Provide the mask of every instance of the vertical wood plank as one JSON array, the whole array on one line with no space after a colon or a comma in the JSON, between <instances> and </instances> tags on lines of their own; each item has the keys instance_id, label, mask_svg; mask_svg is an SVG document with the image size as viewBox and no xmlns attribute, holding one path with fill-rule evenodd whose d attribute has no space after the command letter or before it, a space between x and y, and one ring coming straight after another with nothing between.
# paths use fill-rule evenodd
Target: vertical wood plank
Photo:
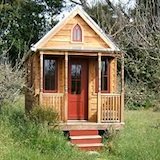
<instances>
[{"instance_id":1,"label":"vertical wood plank","mask_svg":"<svg viewBox=\"0 0 160 160\"><path fill-rule=\"evenodd\" d=\"M121 64L121 88L122 86L121 91L121 115L120 113L121 117L121 120L119 121L124 122L124 54L122 51Z\"/></svg>"},{"instance_id":2,"label":"vertical wood plank","mask_svg":"<svg viewBox=\"0 0 160 160\"><path fill-rule=\"evenodd\" d=\"M43 93L42 95L43 91L43 52L40 52L40 92L39 101L39 105L42 105L43 103Z\"/></svg>"},{"instance_id":3,"label":"vertical wood plank","mask_svg":"<svg viewBox=\"0 0 160 160\"><path fill-rule=\"evenodd\" d=\"M117 111L118 113L117 108L117 96L115 96L115 120L117 120Z\"/></svg>"},{"instance_id":4,"label":"vertical wood plank","mask_svg":"<svg viewBox=\"0 0 160 160\"><path fill-rule=\"evenodd\" d=\"M118 119L120 122L120 114L121 106L121 102L120 101L121 97L118 97Z\"/></svg>"},{"instance_id":5,"label":"vertical wood plank","mask_svg":"<svg viewBox=\"0 0 160 160\"><path fill-rule=\"evenodd\" d=\"M105 116L104 113L106 113L102 111L104 111L104 105L105 107L104 101L102 96L101 98L101 104L102 108L101 106L101 113L102 119L103 121Z\"/></svg>"},{"instance_id":6,"label":"vertical wood plank","mask_svg":"<svg viewBox=\"0 0 160 160\"><path fill-rule=\"evenodd\" d=\"M97 116L97 122L100 123L101 121L101 113L100 115L101 111L101 53L98 53L98 101Z\"/></svg>"},{"instance_id":7,"label":"vertical wood plank","mask_svg":"<svg viewBox=\"0 0 160 160\"><path fill-rule=\"evenodd\" d=\"M113 116L113 120L115 120L115 96L113 96L112 99L112 103L113 107L112 108Z\"/></svg>"},{"instance_id":8,"label":"vertical wood plank","mask_svg":"<svg viewBox=\"0 0 160 160\"><path fill-rule=\"evenodd\" d=\"M65 92L65 97L64 104L65 108L64 119L65 123L66 122L68 118L68 52L65 52L65 63L64 67L65 65L64 71L65 69L65 90L64 88Z\"/></svg>"},{"instance_id":9,"label":"vertical wood plank","mask_svg":"<svg viewBox=\"0 0 160 160\"><path fill-rule=\"evenodd\" d=\"M110 119L109 118L109 99L107 95L106 100L106 105L107 103L106 108L107 116L106 120Z\"/></svg>"}]
</instances>

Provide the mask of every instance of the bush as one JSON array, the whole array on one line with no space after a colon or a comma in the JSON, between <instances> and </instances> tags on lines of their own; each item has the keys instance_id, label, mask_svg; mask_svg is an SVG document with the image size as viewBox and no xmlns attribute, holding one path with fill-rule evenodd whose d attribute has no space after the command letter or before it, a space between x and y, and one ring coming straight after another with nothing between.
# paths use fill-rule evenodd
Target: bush
<instances>
[{"instance_id":1,"label":"bush","mask_svg":"<svg viewBox=\"0 0 160 160\"><path fill-rule=\"evenodd\" d=\"M33 121L37 123L46 123L50 124L55 125L58 123L58 119L59 119L58 113L51 108L45 108L41 106L36 106L30 111L29 116L29 118Z\"/></svg>"},{"instance_id":2,"label":"bush","mask_svg":"<svg viewBox=\"0 0 160 160\"><path fill-rule=\"evenodd\" d=\"M3 55L1 55L0 58L0 92L0 106L1 106L6 102L14 102L19 96L22 91L22 90L25 85L25 73L24 69L22 65L23 63L23 59L21 63L17 63L13 68L9 61L7 56Z\"/></svg>"},{"instance_id":3,"label":"bush","mask_svg":"<svg viewBox=\"0 0 160 160\"><path fill-rule=\"evenodd\" d=\"M131 82L133 83L129 82L126 82L126 86L125 99L126 105L125 105L127 109L131 109L135 110L143 108L147 109L151 107L154 107L156 100L157 102L156 98L155 93L150 91L144 84L139 82L140 83Z\"/></svg>"}]
</instances>

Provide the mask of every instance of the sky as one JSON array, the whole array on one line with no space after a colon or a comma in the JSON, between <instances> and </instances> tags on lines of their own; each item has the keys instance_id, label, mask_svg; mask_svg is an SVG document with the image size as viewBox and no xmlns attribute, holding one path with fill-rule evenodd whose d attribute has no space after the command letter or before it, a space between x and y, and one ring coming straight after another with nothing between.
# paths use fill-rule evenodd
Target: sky
<instances>
[{"instance_id":1,"label":"sky","mask_svg":"<svg viewBox=\"0 0 160 160\"><path fill-rule=\"evenodd\" d=\"M122 5L126 5L130 7L133 7L135 3L135 0L111 0L111 2L115 3L113 4L121 3ZM88 0L86 1L90 4L91 2L91 4L97 2L98 1L105 2L105 0Z\"/></svg>"},{"instance_id":2,"label":"sky","mask_svg":"<svg viewBox=\"0 0 160 160\"><path fill-rule=\"evenodd\" d=\"M110 0L115 4L121 3L122 5L123 6L124 6L126 13L129 8L134 8L135 4L135 1L137 0ZM64 8L63 9L61 13L61 14L56 17L57 20L61 20L63 18L68 14L69 14L69 12L72 8L73 3L70 2L70 0L65 0L66 4L66 7ZM88 5L92 6L93 5L97 2L99 1L101 2L105 2L105 0L86 0L88 4ZM79 0L75 0L73 1L79 2Z\"/></svg>"},{"instance_id":3,"label":"sky","mask_svg":"<svg viewBox=\"0 0 160 160\"><path fill-rule=\"evenodd\" d=\"M111 0L111 2L113 2L115 4L120 3L125 6L126 5L130 7L134 7L135 3L136 0ZM104 2L106 1L104 0L86 0L89 5L93 5L95 3L99 1ZM70 0L66 0L67 3L70 4L72 4L68 1ZM75 0L73 1L79 2L79 0Z\"/></svg>"}]
</instances>

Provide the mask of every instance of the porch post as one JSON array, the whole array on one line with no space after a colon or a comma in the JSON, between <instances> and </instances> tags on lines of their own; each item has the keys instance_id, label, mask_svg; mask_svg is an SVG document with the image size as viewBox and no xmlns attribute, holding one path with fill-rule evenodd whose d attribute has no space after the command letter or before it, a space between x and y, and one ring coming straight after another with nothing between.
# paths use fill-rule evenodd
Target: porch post
<instances>
[{"instance_id":1,"label":"porch post","mask_svg":"<svg viewBox=\"0 0 160 160\"><path fill-rule=\"evenodd\" d=\"M68 118L68 52L65 52L65 66L64 64L65 69L64 67L65 73L65 84L64 91L65 89L64 102L64 109L65 107L64 112L64 121L66 122Z\"/></svg>"},{"instance_id":2,"label":"porch post","mask_svg":"<svg viewBox=\"0 0 160 160\"><path fill-rule=\"evenodd\" d=\"M98 53L98 101L97 116L97 122L100 123L101 121L101 53Z\"/></svg>"},{"instance_id":3,"label":"porch post","mask_svg":"<svg viewBox=\"0 0 160 160\"><path fill-rule=\"evenodd\" d=\"M42 99L43 85L43 52L40 52L40 94L39 101L39 105L42 105Z\"/></svg>"},{"instance_id":4,"label":"porch post","mask_svg":"<svg viewBox=\"0 0 160 160\"><path fill-rule=\"evenodd\" d=\"M121 115L120 113L121 117L121 122L124 122L124 54L122 51L121 64Z\"/></svg>"}]
</instances>

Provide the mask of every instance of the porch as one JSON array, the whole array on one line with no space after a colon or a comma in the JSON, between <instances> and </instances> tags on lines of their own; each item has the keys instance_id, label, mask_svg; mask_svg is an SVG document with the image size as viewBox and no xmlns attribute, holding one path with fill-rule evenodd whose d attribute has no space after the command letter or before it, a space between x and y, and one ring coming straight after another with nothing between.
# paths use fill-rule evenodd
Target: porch
<instances>
[{"instance_id":1,"label":"porch","mask_svg":"<svg viewBox=\"0 0 160 160\"><path fill-rule=\"evenodd\" d=\"M57 111L59 115L60 122L60 128L64 130L79 129L86 129L90 128L91 129L104 130L110 126L114 126L114 128L120 128L123 123L124 97L124 81L123 83L124 72L123 55L117 55L117 53L89 53L84 53L80 52L78 53L66 52L44 51L40 51L40 83L41 89L39 95L39 104L43 106L50 107ZM86 120L78 121L72 120L74 121L69 121L68 115L69 103L68 96L69 98L69 76L68 78L69 72L69 57L74 56L90 57L89 62L88 69L89 67L88 76L88 101L87 103L88 111ZM43 79L44 73L43 69L44 61L44 55L62 56L62 62L64 59L64 63L60 63L62 71L57 71L65 77L63 81L64 87L61 91L59 90L55 93L49 93L43 92L43 86L44 88ZM121 58L121 88L119 93L115 90L110 93L103 93L101 90L101 61L103 56L110 57L114 59ZM95 92L96 88L95 87L95 78L92 74L94 69L94 65L97 65L98 71L97 69L98 81L98 86L97 92ZM117 72L117 65L114 69L114 72ZM115 86L117 81L113 79ZM97 62L93 61L93 59L97 59ZM94 88L92 92L91 88Z\"/></svg>"},{"instance_id":2,"label":"porch","mask_svg":"<svg viewBox=\"0 0 160 160\"><path fill-rule=\"evenodd\" d=\"M115 129L119 130L124 124L125 123L121 121L121 114L123 114L121 106L121 95L119 94L102 94L101 97L100 119L100 122L92 122L85 120L68 120L65 122L60 121L59 128L65 131L74 130L104 130L107 128L113 127ZM62 94L57 95L57 94L50 96L52 95L43 94L44 101L48 101L49 99L50 104L48 103L49 106L53 105L57 112L59 113L60 119L63 119L63 115L65 114L63 108L64 108L63 103L64 105L64 95Z\"/></svg>"}]
</instances>

